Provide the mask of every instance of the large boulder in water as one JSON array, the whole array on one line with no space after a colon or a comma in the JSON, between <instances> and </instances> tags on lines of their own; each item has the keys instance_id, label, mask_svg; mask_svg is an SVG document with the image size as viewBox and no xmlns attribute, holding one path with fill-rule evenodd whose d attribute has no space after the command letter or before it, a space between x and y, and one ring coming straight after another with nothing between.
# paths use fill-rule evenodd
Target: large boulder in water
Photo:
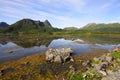
<instances>
[{"instance_id":1,"label":"large boulder in water","mask_svg":"<svg viewBox=\"0 0 120 80\"><path fill-rule=\"evenodd\" d=\"M62 63L63 61L63 63L70 60L73 61L73 59L71 55L73 52L74 51L70 48L64 48L60 49L48 49L45 54L46 56L46 61L53 62Z\"/></svg>"}]
</instances>

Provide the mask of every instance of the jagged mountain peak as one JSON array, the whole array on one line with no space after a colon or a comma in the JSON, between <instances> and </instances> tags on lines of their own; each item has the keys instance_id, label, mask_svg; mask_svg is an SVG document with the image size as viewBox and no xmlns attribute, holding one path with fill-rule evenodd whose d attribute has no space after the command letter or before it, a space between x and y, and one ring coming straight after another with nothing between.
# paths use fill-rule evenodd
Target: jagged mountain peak
<instances>
[{"instance_id":1,"label":"jagged mountain peak","mask_svg":"<svg viewBox=\"0 0 120 80\"><path fill-rule=\"evenodd\" d=\"M51 25L49 21L47 20L45 20L44 23L45 25L51 27Z\"/></svg>"},{"instance_id":2,"label":"jagged mountain peak","mask_svg":"<svg viewBox=\"0 0 120 80\"><path fill-rule=\"evenodd\" d=\"M26 32L24 31L29 31L32 30L30 31L35 30L40 30L46 32L44 31L49 31L54 29L48 20L46 20L43 22L42 22L39 20L34 20L26 18L21 20L20 20L13 24L8 27L5 31L6 32L24 32L22 31Z\"/></svg>"}]
</instances>

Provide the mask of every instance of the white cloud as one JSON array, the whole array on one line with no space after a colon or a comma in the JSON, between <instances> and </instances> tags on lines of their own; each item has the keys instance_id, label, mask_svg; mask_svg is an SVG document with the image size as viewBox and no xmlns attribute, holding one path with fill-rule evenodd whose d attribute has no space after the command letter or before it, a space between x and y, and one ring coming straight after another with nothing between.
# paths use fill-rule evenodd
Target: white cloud
<instances>
[{"instance_id":1,"label":"white cloud","mask_svg":"<svg viewBox=\"0 0 120 80\"><path fill-rule=\"evenodd\" d=\"M101 6L102 9L108 8L111 4L112 3L107 3Z\"/></svg>"},{"instance_id":2,"label":"white cloud","mask_svg":"<svg viewBox=\"0 0 120 80\"><path fill-rule=\"evenodd\" d=\"M70 26L75 26L73 25L79 26L85 23L85 21L87 22L92 20L93 21L97 20L99 17L103 17L104 15L104 10L106 13L107 8L111 7L114 3L117 0L109 0L108 2L104 1L107 3L102 3L102 1L99 5L95 5L90 1L95 1L93 0L28 0L2 0L0 4L0 16L10 17L6 19L9 20L11 20L11 18L18 19L18 20L24 18L28 18L40 20L44 20L47 19L52 21L54 26L55 23L55 26L65 26L63 27Z\"/></svg>"},{"instance_id":3,"label":"white cloud","mask_svg":"<svg viewBox=\"0 0 120 80\"><path fill-rule=\"evenodd\" d=\"M109 8L110 7L114 5L114 6L118 5L115 3L119 0L110 0L105 3L102 3L104 4L100 7L103 9Z\"/></svg>"},{"instance_id":4,"label":"white cloud","mask_svg":"<svg viewBox=\"0 0 120 80\"><path fill-rule=\"evenodd\" d=\"M77 22L76 19L70 18L70 17L65 15L55 14L53 14L58 12L57 11L56 9L51 10L53 9L48 10L52 12L52 13L46 12L48 11L37 10L32 7L37 7L39 9L49 8L49 6L45 6L45 3L49 4L54 3L52 4L57 4L53 6L59 7L64 6L66 9L67 7L72 9L74 5L75 6L79 6L83 5L83 0L63 0L65 1L57 0L53 0L53 2L50 1L52 0L35 0L39 3L37 4L35 3L31 0L30 1L18 0L20 1L16 0L12 1L8 0L4 0L3 2L2 0L2 4L6 4L7 5L3 5L0 9L1 14L5 16L7 16L11 18L15 18L19 19L29 17L27 18L42 19L51 19L60 21L65 24L62 25L66 26L68 24L74 24L74 22ZM44 5L40 5L38 4L43 4L44 2Z\"/></svg>"}]
</instances>

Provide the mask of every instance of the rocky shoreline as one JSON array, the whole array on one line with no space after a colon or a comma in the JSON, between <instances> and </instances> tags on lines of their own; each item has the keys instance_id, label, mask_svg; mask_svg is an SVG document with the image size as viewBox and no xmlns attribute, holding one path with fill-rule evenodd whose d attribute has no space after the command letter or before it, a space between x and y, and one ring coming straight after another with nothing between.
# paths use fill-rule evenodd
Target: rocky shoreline
<instances>
[{"instance_id":1,"label":"rocky shoreline","mask_svg":"<svg viewBox=\"0 0 120 80\"><path fill-rule=\"evenodd\" d=\"M93 80L93 79L98 80L120 80L120 47L115 48L114 50L110 50L109 53L107 53L97 58L96 57L91 60L86 61L86 62L87 63L83 62L86 67L87 65L87 71L86 69L85 73L81 74L84 76L82 78L86 80L86 79L89 80L89 78L91 78L90 80L92 79Z\"/></svg>"},{"instance_id":2,"label":"rocky shoreline","mask_svg":"<svg viewBox=\"0 0 120 80\"><path fill-rule=\"evenodd\" d=\"M120 47L118 47L113 50L110 50L109 53L107 53L97 58L95 56L92 60L82 61L83 60L79 61L83 64L82 65L86 67L86 69L84 73L85 74L80 74L84 76L81 77L86 80L87 79L89 79L90 75L92 79L96 78L94 79L106 80L110 80L114 79L115 80L120 80L120 75L116 73L119 73L120 71ZM50 62L58 63L62 63L62 59L61 61L62 58L64 61L63 63L67 62L65 61L67 58L70 58L69 61L75 62L74 61L72 57L70 54L70 53L74 52L69 48L64 48L59 50L57 49L51 49L46 52L46 60L50 60ZM77 71L75 71L74 65L70 65L69 67L71 71L70 72L72 71L73 75L79 74L79 72ZM61 54L64 54L62 57ZM67 56L65 55L66 53L67 55ZM109 79L110 77L111 79ZM96 76L93 76L94 75Z\"/></svg>"},{"instance_id":3,"label":"rocky shoreline","mask_svg":"<svg viewBox=\"0 0 120 80\"><path fill-rule=\"evenodd\" d=\"M57 50L58 49L49 50L45 53L47 54L37 54L30 56L25 57L21 59L14 61L7 62L2 64L0 64L0 79L3 80L19 80L17 79L24 80L62 80L111 80L109 79L116 80L120 80L120 74L119 76L120 70L120 48L117 48L113 50L109 51L109 53L105 53L102 55L98 57L98 54L95 55L89 54L78 56L77 55L75 56L70 55L72 52L73 51L69 48L63 48L65 49L61 49ZM61 52L65 54L60 54ZM91 57L92 55L92 59Z\"/></svg>"}]
</instances>

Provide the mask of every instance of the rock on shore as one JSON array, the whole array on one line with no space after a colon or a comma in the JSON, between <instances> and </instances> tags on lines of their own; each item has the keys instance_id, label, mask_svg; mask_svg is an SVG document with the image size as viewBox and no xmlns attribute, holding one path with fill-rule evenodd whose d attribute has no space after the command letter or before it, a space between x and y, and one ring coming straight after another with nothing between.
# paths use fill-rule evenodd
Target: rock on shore
<instances>
[{"instance_id":1,"label":"rock on shore","mask_svg":"<svg viewBox=\"0 0 120 80\"><path fill-rule=\"evenodd\" d=\"M72 55L73 51L71 48L63 48L61 49L51 49L47 50L45 54L46 56L46 61L52 62L63 63L70 60L70 61L74 61L71 55Z\"/></svg>"}]
</instances>

